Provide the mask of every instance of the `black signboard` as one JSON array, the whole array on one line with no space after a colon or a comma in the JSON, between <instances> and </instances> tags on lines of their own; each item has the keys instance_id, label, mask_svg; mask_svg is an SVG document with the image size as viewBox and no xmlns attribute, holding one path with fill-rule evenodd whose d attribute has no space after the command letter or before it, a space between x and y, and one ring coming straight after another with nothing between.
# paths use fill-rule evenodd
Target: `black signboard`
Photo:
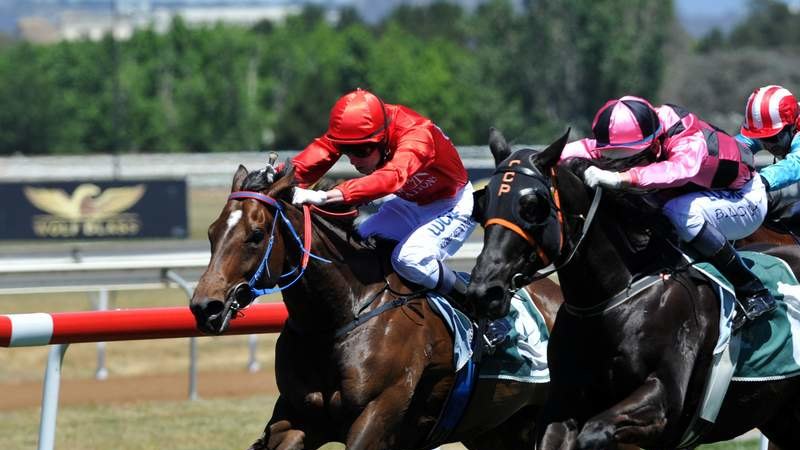
<instances>
[{"instance_id":1,"label":"black signboard","mask_svg":"<svg viewBox=\"0 0 800 450\"><path fill-rule=\"evenodd\" d=\"M0 183L0 239L117 239L140 238L186 238L188 233L187 220L187 192L185 179L157 180L91 181L13 183Z\"/></svg>"}]
</instances>

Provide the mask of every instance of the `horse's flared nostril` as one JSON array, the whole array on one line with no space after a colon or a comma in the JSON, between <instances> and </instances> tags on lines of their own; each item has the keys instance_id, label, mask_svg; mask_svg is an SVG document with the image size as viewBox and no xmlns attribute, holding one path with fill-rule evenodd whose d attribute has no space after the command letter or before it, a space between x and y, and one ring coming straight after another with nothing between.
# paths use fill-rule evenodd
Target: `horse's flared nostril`
<instances>
[{"instance_id":1,"label":"horse's flared nostril","mask_svg":"<svg viewBox=\"0 0 800 450\"><path fill-rule=\"evenodd\" d=\"M190 309L196 320L199 328L206 331L211 321L218 317L224 310L225 306L223 301L216 299L205 297L198 299L193 299L190 305Z\"/></svg>"}]
</instances>

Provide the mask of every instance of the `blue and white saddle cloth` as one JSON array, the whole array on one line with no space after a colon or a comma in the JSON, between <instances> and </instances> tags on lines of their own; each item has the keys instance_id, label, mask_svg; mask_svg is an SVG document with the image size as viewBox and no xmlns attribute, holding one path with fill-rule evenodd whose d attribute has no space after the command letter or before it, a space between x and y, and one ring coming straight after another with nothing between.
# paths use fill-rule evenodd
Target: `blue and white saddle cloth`
<instances>
[{"instance_id":1,"label":"blue and white saddle cloth","mask_svg":"<svg viewBox=\"0 0 800 450\"><path fill-rule=\"evenodd\" d=\"M490 328L494 327L495 332L504 335L494 347L494 351L490 353L483 352L478 377L511 380L529 383L548 383L550 378L547 363L547 346L549 335L544 319L525 290L521 288L511 300L511 307L507 316L490 324ZM462 369L472 357L475 336L477 329L468 317L453 307L441 296L435 293L430 293L427 298L431 306L444 320L454 337L454 364L457 371Z\"/></svg>"},{"instance_id":2,"label":"blue and white saddle cloth","mask_svg":"<svg viewBox=\"0 0 800 450\"><path fill-rule=\"evenodd\" d=\"M488 378L510 380L527 383L549 383L549 371L546 358L549 334L542 316L525 290L521 288L511 301L511 307L507 316L489 324L494 344L493 351L482 353L480 364L476 365L472 358L474 348L478 345L483 345L483 335L480 341L476 341L477 326L464 314L453 307L439 294L432 292L428 293L428 301L434 311L440 315L453 336L454 364L456 371L455 381L442 412L428 438L427 443L433 446L449 441L449 436L459 423L468 404L478 378Z\"/></svg>"}]
</instances>

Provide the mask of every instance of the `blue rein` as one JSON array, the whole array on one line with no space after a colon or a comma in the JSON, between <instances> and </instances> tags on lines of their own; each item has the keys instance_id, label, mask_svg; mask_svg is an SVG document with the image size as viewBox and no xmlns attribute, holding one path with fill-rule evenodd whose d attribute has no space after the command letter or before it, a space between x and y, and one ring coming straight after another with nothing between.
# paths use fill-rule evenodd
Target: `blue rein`
<instances>
[{"instance_id":1,"label":"blue rein","mask_svg":"<svg viewBox=\"0 0 800 450\"><path fill-rule=\"evenodd\" d=\"M258 192L246 191L236 191L229 194L228 200L241 200L252 199L273 207L277 210L273 221L266 251L258 268L248 282L248 286L254 298L258 296L279 292L288 288L298 281L304 274L310 257L325 263L331 263L331 261L310 252L310 236L311 230L310 217L306 218L305 232L308 240L308 248L304 245L290 220L286 217L282 204L273 198ZM295 278L285 285L262 289L258 289L254 287L265 273L270 277L268 262L273 246L278 218L282 220L304 254L300 269ZM286 277L298 271L297 266L290 271L281 275L280 279ZM307 207L304 207L304 216L310 214Z\"/></svg>"}]
</instances>

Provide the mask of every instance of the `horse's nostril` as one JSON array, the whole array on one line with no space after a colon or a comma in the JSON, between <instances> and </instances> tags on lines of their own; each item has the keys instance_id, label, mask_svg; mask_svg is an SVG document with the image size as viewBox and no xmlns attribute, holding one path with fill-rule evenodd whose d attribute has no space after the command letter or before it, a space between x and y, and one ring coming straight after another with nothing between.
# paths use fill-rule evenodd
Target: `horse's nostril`
<instances>
[{"instance_id":1,"label":"horse's nostril","mask_svg":"<svg viewBox=\"0 0 800 450\"><path fill-rule=\"evenodd\" d=\"M211 298L204 298L196 302L193 302L190 308L195 315L204 318L211 317L220 313L224 310L224 303L219 300Z\"/></svg>"},{"instance_id":2,"label":"horse's nostril","mask_svg":"<svg viewBox=\"0 0 800 450\"><path fill-rule=\"evenodd\" d=\"M224 308L224 302L217 300L212 299L206 303L205 308L204 306L204 311L207 317L212 317L219 314L223 312Z\"/></svg>"}]
</instances>

